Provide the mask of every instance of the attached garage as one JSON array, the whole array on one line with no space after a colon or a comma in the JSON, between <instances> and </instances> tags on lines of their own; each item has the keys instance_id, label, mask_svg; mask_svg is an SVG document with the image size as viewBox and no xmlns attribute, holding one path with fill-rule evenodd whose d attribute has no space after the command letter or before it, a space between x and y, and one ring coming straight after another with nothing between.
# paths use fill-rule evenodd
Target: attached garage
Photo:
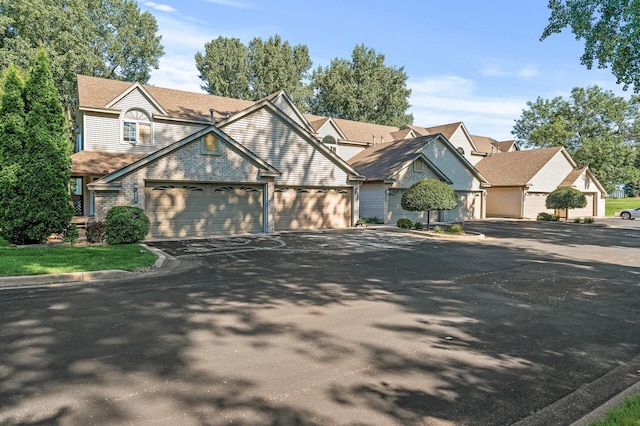
<instances>
[{"instance_id":1,"label":"attached garage","mask_svg":"<svg viewBox=\"0 0 640 426\"><path fill-rule=\"evenodd\" d=\"M275 230L282 230L332 228L343 228L352 226L352 188L346 188L276 187L274 192L275 214Z\"/></svg>"},{"instance_id":2,"label":"attached garage","mask_svg":"<svg viewBox=\"0 0 640 426\"><path fill-rule=\"evenodd\" d=\"M263 185L242 185L178 182L146 182L145 187L145 210L151 222L148 238L168 238L199 237L218 234L264 233Z\"/></svg>"},{"instance_id":3,"label":"attached garage","mask_svg":"<svg viewBox=\"0 0 640 426\"><path fill-rule=\"evenodd\" d=\"M526 194L525 207L525 218L536 219L539 213L543 212L551 214L554 214L554 209L546 209L546 200L549 193L543 193L529 192Z\"/></svg>"},{"instance_id":4,"label":"attached garage","mask_svg":"<svg viewBox=\"0 0 640 426\"><path fill-rule=\"evenodd\" d=\"M595 205L596 199L593 193L584 193L587 201L587 205L583 208L569 209L569 218L586 217L597 216L597 209ZM563 217L565 213L564 210L562 213Z\"/></svg>"}]
</instances>

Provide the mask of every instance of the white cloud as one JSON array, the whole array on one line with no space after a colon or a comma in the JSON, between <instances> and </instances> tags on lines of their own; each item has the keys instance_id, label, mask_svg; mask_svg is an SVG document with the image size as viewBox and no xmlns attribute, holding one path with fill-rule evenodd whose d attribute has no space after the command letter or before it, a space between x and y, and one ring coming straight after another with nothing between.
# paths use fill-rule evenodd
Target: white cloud
<instances>
[{"instance_id":1,"label":"white cloud","mask_svg":"<svg viewBox=\"0 0 640 426\"><path fill-rule=\"evenodd\" d=\"M489 77L515 77L523 79L529 79L538 76L540 72L537 66L532 65L528 65L519 69L511 70L506 69L496 66L491 66L484 68L481 72L482 75Z\"/></svg>"},{"instance_id":2,"label":"white cloud","mask_svg":"<svg viewBox=\"0 0 640 426\"><path fill-rule=\"evenodd\" d=\"M430 76L417 81L409 81L408 86L413 90L409 101L412 106L410 111L414 116L414 124L421 126L430 126L439 125L462 121L471 133L489 136L499 140L506 140L514 138L510 133L515 120L520 116L522 109L526 107L526 101L513 98L491 97L474 95L476 83L461 76Z\"/></svg>"},{"instance_id":3,"label":"white cloud","mask_svg":"<svg viewBox=\"0 0 640 426\"><path fill-rule=\"evenodd\" d=\"M173 13L177 10L168 5L155 3L156 2L146 1L142 3L148 7L156 10L169 13Z\"/></svg>"},{"instance_id":4,"label":"white cloud","mask_svg":"<svg viewBox=\"0 0 640 426\"><path fill-rule=\"evenodd\" d=\"M170 54L162 57L159 62L159 70L152 72L149 83L156 86L193 92L203 92L199 86L204 83L198 77L198 73L193 56L185 54Z\"/></svg>"},{"instance_id":5,"label":"white cloud","mask_svg":"<svg viewBox=\"0 0 640 426\"><path fill-rule=\"evenodd\" d=\"M219 5L238 8L253 8L253 6L247 3L242 1L230 0L204 0L207 2Z\"/></svg>"}]
</instances>

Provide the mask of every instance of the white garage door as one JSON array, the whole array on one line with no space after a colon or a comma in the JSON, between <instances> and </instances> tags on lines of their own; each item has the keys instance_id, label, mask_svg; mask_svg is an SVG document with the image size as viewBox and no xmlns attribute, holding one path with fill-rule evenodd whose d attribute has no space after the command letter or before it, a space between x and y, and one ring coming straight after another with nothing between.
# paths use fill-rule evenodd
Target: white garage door
<instances>
[{"instance_id":1,"label":"white garage door","mask_svg":"<svg viewBox=\"0 0 640 426\"><path fill-rule=\"evenodd\" d=\"M539 213L543 212L551 214L555 213L553 209L547 209L546 206L547 193L537 193L529 192L526 194L525 205L525 218L536 219Z\"/></svg>"},{"instance_id":2,"label":"white garage door","mask_svg":"<svg viewBox=\"0 0 640 426\"><path fill-rule=\"evenodd\" d=\"M351 196L351 188L291 188L277 187L274 195L275 207L275 230L306 229L341 228L351 226L352 205Z\"/></svg>"},{"instance_id":3,"label":"white garage door","mask_svg":"<svg viewBox=\"0 0 640 426\"><path fill-rule=\"evenodd\" d=\"M199 237L217 234L234 234L263 232L263 186L164 182L162 183L147 183L145 190L145 210L151 222L149 238Z\"/></svg>"},{"instance_id":4,"label":"white garage door","mask_svg":"<svg viewBox=\"0 0 640 426\"><path fill-rule=\"evenodd\" d=\"M569 218L585 217L589 217L598 215L594 213L594 194L590 193L584 193L587 200L587 204L584 208L578 209L569 209Z\"/></svg>"}]
</instances>

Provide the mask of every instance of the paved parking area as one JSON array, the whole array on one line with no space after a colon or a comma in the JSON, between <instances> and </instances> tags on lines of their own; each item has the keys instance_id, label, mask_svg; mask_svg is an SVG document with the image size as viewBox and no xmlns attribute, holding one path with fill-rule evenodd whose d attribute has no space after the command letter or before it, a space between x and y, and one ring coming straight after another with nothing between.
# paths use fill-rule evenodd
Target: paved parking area
<instances>
[{"instance_id":1,"label":"paved parking area","mask_svg":"<svg viewBox=\"0 0 640 426\"><path fill-rule=\"evenodd\" d=\"M302 233L156 244L177 256L166 271L125 280L73 287L2 291L0 304L0 424L173 424L424 425L569 424L640 379L640 234L638 230L529 222L487 222L467 223L466 228L487 234L486 241L435 240L418 235L371 229Z\"/></svg>"}]
</instances>

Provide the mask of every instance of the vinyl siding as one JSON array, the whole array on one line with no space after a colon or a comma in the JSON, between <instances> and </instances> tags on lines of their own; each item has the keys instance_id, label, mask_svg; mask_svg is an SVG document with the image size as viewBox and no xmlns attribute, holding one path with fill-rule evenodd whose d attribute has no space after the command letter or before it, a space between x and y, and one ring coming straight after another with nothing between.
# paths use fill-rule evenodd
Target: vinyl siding
<instances>
[{"instance_id":1,"label":"vinyl siding","mask_svg":"<svg viewBox=\"0 0 640 426\"><path fill-rule=\"evenodd\" d=\"M461 221L478 219L482 219L482 192L463 192L461 193L456 193L458 200L458 205L455 209L442 211L441 217L443 221Z\"/></svg>"},{"instance_id":2,"label":"vinyl siding","mask_svg":"<svg viewBox=\"0 0 640 426\"><path fill-rule=\"evenodd\" d=\"M555 190L572 171L573 167L565 156L560 151L544 166L540 170L531 180L532 185L529 190L532 192L551 192Z\"/></svg>"},{"instance_id":3,"label":"vinyl siding","mask_svg":"<svg viewBox=\"0 0 640 426\"><path fill-rule=\"evenodd\" d=\"M363 146L342 145L338 141L337 153L342 159L347 160L358 154L358 153L362 151L367 147Z\"/></svg>"},{"instance_id":4,"label":"vinyl siding","mask_svg":"<svg viewBox=\"0 0 640 426\"><path fill-rule=\"evenodd\" d=\"M161 112L153 106L153 105L149 100L140 90L136 89L131 92L111 107L113 109L118 109L124 111L126 111L132 108L136 108L141 109L152 115L160 114Z\"/></svg>"},{"instance_id":5,"label":"vinyl siding","mask_svg":"<svg viewBox=\"0 0 640 426\"><path fill-rule=\"evenodd\" d=\"M480 182L458 156L451 151L451 149L439 140L435 140L425 146L422 151L429 160L446 176L453 182L452 186L454 190L461 191L480 190Z\"/></svg>"},{"instance_id":6,"label":"vinyl siding","mask_svg":"<svg viewBox=\"0 0 640 426\"><path fill-rule=\"evenodd\" d=\"M227 134L244 145L244 146L283 173L275 181L276 185L343 186L348 185L348 176L344 171L317 148L295 131L272 112L265 108L260 108L249 115L220 128Z\"/></svg>"},{"instance_id":7,"label":"vinyl siding","mask_svg":"<svg viewBox=\"0 0 640 426\"><path fill-rule=\"evenodd\" d=\"M360 188L360 196L359 200L360 206L360 217L367 218L376 217L383 221L384 217L385 190L382 183L370 183L372 184L364 183Z\"/></svg>"},{"instance_id":8,"label":"vinyl siding","mask_svg":"<svg viewBox=\"0 0 640 426\"><path fill-rule=\"evenodd\" d=\"M472 145L462 128L461 125L453 134L449 140L450 143L456 148L461 147L464 151L464 155L471 163L479 161L479 158L471 155L472 149Z\"/></svg>"},{"instance_id":9,"label":"vinyl siding","mask_svg":"<svg viewBox=\"0 0 640 426\"><path fill-rule=\"evenodd\" d=\"M282 96L278 96L272 103L281 110L294 121L303 128L307 128L307 124L302 122L301 118L296 113L289 103Z\"/></svg>"},{"instance_id":10,"label":"vinyl siding","mask_svg":"<svg viewBox=\"0 0 640 426\"><path fill-rule=\"evenodd\" d=\"M413 163L410 164L393 177L396 179L392 187L395 188L407 188L413 184L424 179L429 178L439 180L441 179L430 169L428 164L423 161L423 171L421 172L414 171L413 167Z\"/></svg>"}]
</instances>

